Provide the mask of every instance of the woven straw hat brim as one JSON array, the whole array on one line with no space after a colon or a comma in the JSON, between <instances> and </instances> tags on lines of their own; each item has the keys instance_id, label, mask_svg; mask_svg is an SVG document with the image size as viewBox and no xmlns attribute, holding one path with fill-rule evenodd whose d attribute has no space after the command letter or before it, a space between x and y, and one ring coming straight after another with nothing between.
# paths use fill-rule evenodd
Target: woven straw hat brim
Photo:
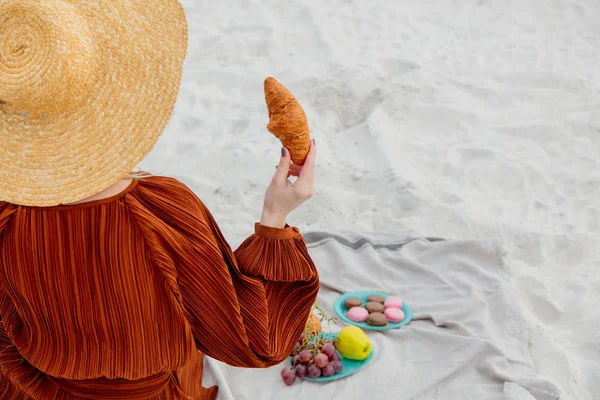
<instances>
[{"instance_id":1,"label":"woven straw hat brim","mask_svg":"<svg viewBox=\"0 0 600 400\"><path fill-rule=\"evenodd\" d=\"M167 125L178 97L183 65L187 50L188 32L185 13L178 0L0 0L0 201L29 206L48 206L76 202L93 195L115 183L137 166L153 147Z\"/></svg>"}]
</instances>

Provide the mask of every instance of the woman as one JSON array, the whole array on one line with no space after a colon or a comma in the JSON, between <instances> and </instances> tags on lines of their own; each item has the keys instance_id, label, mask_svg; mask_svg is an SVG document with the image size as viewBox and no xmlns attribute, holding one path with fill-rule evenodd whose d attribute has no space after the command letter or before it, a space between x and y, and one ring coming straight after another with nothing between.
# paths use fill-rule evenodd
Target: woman
<instances>
[{"instance_id":1,"label":"woman","mask_svg":"<svg viewBox=\"0 0 600 400\"><path fill-rule=\"evenodd\" d=\"M318 275L299 230L286 225L286 215L312 196L315 155L314 142L302 169L291 164L289 152L283 148L278 169L266 191L263 212L253 234L232 252L208 209L188 187L173 178L148 176L125 177L146 156L167 124L177 96L187 41L187 27L183 10L176 0L92 0L68 3L62 0L4 0L0 4L0 288L0 399L214 399L218 388L202 389L203 354L238 367L268 367L282 362L290 354L308 318L319 287ZM287 179L291 175L299 175L294 185Z\"/></svg>"}]
</instances>

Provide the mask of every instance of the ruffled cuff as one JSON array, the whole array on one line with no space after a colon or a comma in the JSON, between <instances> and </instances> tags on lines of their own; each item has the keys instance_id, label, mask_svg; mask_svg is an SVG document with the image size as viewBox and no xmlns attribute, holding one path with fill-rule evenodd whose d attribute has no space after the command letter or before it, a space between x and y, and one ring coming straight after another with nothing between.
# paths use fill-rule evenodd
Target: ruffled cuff
<instances>
[{"instance_id":1,"label":"ruffled cuff","mask_svg":"<svg viewBox=\"0 0 600 400\"><path fill-rule=\"evenodd\" d=\"M291 238L295 237L300 238L302 237L297 227L292 227L286 224L284 228L280 228L265 226L259 223L255 223L255 234L266 238L275 239L284 239Z\"/></svg>"},{"instance_id":2,"label":"ruffled cuff","mask_svg":"<svg viewBox=\"0 0 600 400\"><path fill-rule=\"evenodd\" d=\"M287 225L283 228L278 228L263 226L257 223L255 227L255 233L246 239L234 253L241 272L249 275L258 276L267 280L282 282L307 281L317 278L317 271L309 254L304 239L297 228Z\"/></svg>"}]
</instances>

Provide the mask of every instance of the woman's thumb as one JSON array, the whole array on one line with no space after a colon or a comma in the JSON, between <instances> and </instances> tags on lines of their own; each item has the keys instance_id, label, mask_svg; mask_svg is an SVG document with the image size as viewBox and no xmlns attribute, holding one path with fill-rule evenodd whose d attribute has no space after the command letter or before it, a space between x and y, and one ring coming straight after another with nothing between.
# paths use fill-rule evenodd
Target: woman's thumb
<instances>
[{"instance_id":1,"label":"woman's thumb","mask_svg":"<svg viewBox=\"0 0 600 400\"><path fill-rule=\"evenodd\" d=\"M287 180L288 174L290 167L290 158L289 151L284 147L282 147L281 156L274 178L277 183L283 184Z\"/></svg>"}]
</instances>

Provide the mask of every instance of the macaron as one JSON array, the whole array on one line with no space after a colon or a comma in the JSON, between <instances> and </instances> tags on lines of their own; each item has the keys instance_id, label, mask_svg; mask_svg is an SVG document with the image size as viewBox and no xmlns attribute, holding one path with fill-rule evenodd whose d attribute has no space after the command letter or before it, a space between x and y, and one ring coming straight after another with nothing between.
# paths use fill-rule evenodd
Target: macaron
<instances>
[{"instance_id":1,"label":"macaron","mask_svg":"<svg viewBox=\"0 0 600 400\"><path fill-rule=\"evenodd\" d=\"M384 314L390 322L394 322L394 323L403 321L405 317L404 313L401 309L397 308L390 307L390 308L385 309Z\"/></svg>"},{"instance_id":2,"label":"macaron","mask_svg":"<svg viewBox=\"0 0 600 400\"><path fill-rule=\"evenodd\" d=\"M402 309L402 301L399 297L395 296L390 296L386 298L384 302L384 306L387 308L393 308Z\"/></svg>"},{"instance_id":3,"label":"macaron","mask_svg":"<svg viewBox=\"0 0 600 400\"><path fill-rule=\"evenodd\" d=\"M383 304L376 302L368 302L365 307L369 313L376 312L383 312L385 308Z\"/></svg>"},{"instance_id":4,"label":"macaron","mask_svg":"<svg viewBox=\"0 0 600 400\"><path fill-rule=\"evenodd\" d=\"M369 315L369 313L365 308L361 307L354 307L349 310L348 309L347 315L349 319L355 322L363 322L368 319Z\"/></svg>"},{"instance_id":5,"label":"macaron","mask_svg":"<svg viewBox=\"0 0 600 400\"><path fill-rule=\"evenodd\" d=\"M388 321L386 316L383 313L375 312L368 315L367 322L369 325L376 326L383 326L387 325Z\"/></svg>"},{"instance_id":6,"label":"macaron","mask_svg":"<svg viewBox=\"0 0 600 400\"><path fill-rule=\"evenodd\" d=\"M384 297L379 295L371 295L367 297L367 302L375 302L383 304L384 302Z\"/></svg>"},{"instance_id":7,"label":"macaron","mask_svg":"<svg viewBox=\"0 0 600 400\"><path fill-rule=\"evenodd\" d=\"M362 307L363 304L362 299L354 297L352 297L344 300L344 304L345 308L349 310L350 309L354 307Z\"/></svg>"}]
</instances>

